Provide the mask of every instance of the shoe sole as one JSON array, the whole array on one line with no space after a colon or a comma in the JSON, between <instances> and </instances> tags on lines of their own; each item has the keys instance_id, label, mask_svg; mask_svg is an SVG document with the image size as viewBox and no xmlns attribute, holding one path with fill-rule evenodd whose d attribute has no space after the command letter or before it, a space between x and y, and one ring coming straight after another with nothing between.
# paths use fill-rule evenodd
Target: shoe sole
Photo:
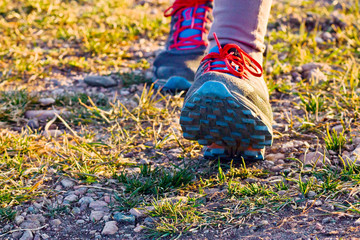
<instances>
[{"instance_id":1,"label":"shoe sole","mask_svg":"<svg viewBox=\"0 0 360 240\"><path fill-rule=\"evenodd\" d=\"M186 79L182 77L177 76L173 76L168 79L160 79L156 81L153 82L155 82L154 87L156 89L158 89L164 92L176 93L177 92L186 91L191 87L191 83Z\"/></svg>"},{"instance_id":2,"label":"shoe sole","mask_svg":"<svg viewBox=\"0 0 360 240\"><path fill-rule=\"evenodd\" d=\"M200 145L208 146L214 143L224 148L207 148L203 157L210 158L229 158L260 159L264 159L264 147L272 145L272 132L259 116L244 103L234 97L223 83L215 81L208 81L201 86L186 102L181 112L180 123L183 131L183 135L186 139L193 140L197 140Z\"/></svg>"}]
</instances>

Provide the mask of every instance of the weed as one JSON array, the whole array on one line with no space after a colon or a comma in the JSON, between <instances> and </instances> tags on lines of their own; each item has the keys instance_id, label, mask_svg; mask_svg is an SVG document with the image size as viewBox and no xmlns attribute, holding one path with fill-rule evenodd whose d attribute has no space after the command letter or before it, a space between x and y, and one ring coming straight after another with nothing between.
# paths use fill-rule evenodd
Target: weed
<instances>
[{"instance_id":1,"label":"weed","mask_svg":"<svg viewBox=\"0 0 360 240\"><path fill-rule=\"evenodd\" d=\"M305 97L301 94L299 94L300 99L306 110L307 111L312 113L315 114L324 110L324 101L322 96L320 95L316 95L310 94L310 95Z\"/></svg>"},{"instance_id":2,"label":"weed","mask_svg":"<svg viewBox=\"0 0 360 240\"><path fill-rule=\"evenodd\" d=\"M115 193L114 197L116 201L121 205L116 208L119 209L121 211L126 211L131 209L139 205L144 199L139 195L137 195L138 191L134 191L130 196L120 196L119 194Z\"/></svg>"},{"instance_id":3,"label":"weed","mask_svg":"<svg viewBox=\"0 0 360 240\"><path fill-rule=\"evenodd\" d=\"M196 202L190 202L185 203L181 201L174 203L170 201L153 201L154 210L148 214L156 220L154 228L149 228L148 233L149 237L154 237L159 238L180 236L190 231L190 229L195 229L203 220L201 217L202 214L196 209Z\"/></svg>"},{"instance_id":4,"label":"weed","mask_svg":"<svg viewBox=\"0 0 360 240\"><path fill-rule=\"evenodd\" d=\"M62 214L66 214L70 212L70 210L68 206L62 206L54 207L50 205L46 206L47 210L45 214L43 215L49 216L53 218L57 216Z\"/></svg>"},{"instance_id":5,"label":"weed","mask_svg":"<svg viewBox=\"0 0 360 240\"><path fill-rule=\"evenodd\" d=\"M288 190L289 188L290 187L286 184L284 183L286 182L282 181L278 183L274 186L280 191L281 190Z\"/></svg>"},{"instance_id":6,"label":"weed","mask_svg":"<svg viewBox=\"0 0 360 240\"><path fill-rule=\"evenodd\" d=\"M140 174L133 174L129 175L123 172L121 174L118 178L119 181L124 184L126 192L137 192L141 194L160 195L166 192L180 187L185 186L191 182L193 178L193 174L186 169L176 169L172 171L157 167L152 170L150 165L142 165L140 168Z\"/></svg>"},{"instance_id":7,"label":"weed","mask_svg":"<svg viewBox=\"0 0 360 240\"><path fill-rule=\"evenodd\" d=\"M343 148L347 141L347 139L343 131L339 133L333 129L334 130L330 133L329 127L327 124L326 135L324 138L326 149L330 150L337 151L341 152L342 147Z\"/></svg>"},{"instance_id":8,"label":"weed","mask_svg":"<svg viewBox=\"0 0 360 240\"><path fill-rule=\"evenodd\" d=\"M301 175L299 175L299 180L296 180L297 183L300 191L305 197L309 191L313 188L313 179L311 179L311 178L306 181L303 181L301 177Z\"/></svg>"},{"instance_id":9,"label":"weed","mask_svg":"<svg viewBox=\"0 0 360 240\"><path fill-rule=\"evenodd\" d=\"M269 196L273 194L275 194L274 193L271 188L268 187L264 185L256 183L248 183L245 185L240 184L242 183L237 183L230 181L229 180L228 187L228 191L230 195L239 196L237 197L252 196Z\"/></svg>"},{"instance_id":10,"label":"weed","mask_svg":"<svg viewBox=\"0 0 360 240\"><path fill-rule=\"evenodd\" d=\"M16 211L15 211L8 207L6 208L1 208L0 206L0 220L3 221L10 221L14 219L16 215Z\"/></svg>"}]
</instances>

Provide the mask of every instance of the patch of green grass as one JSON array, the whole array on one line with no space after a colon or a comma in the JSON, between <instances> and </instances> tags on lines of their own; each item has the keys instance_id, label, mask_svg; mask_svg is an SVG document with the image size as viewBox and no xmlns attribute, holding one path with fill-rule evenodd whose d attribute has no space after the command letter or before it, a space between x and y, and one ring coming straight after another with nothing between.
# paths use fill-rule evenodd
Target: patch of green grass
<instances>
[{"instance_id":1,"label":"patch of green grass","mask_svg":"<svg viewBox=\"0 0 360 240\"><path fill-rule=\"evenodd\" d=\"M358 215L358 196L356 190L360 180L360 171L358 166L344 159L344 167L334 166L307 168L285 160L283 166L290 170L277 175L260 163L246 163L208 162L200 158L201 145L183 139L178 120L183 100L180 95L165 96L151 87L144 87L142 94L135 93L125 97L114 94L108 97L99 93L94 95L65 93L56 97L54 108L67 110L72 114L56 121L52 125L67 132L58 138L45 138L40 132L20 131L19 127L25 126L23 115L26 110L43 108L36 103L38 95L29 92L33 89L4 92L0 95L0 127L9 125L12 129L0 129L0 220L11 219L12 213L2 210L48 193L48 182L63 176L74 178L86 184L105 181L114 176L121 182L115 185L115 199L114 208L123 211L136 207L152 205L156 208L151 214L155 221L154 227L148 230L152 238L175 238L201 228L223 228L230 229L246 223L251 219L277 213L288 206L303 210L299 201L294 201L294 196L305 195L310 191L315 191L319 199L329 199L343 211ZM0 42L0 89L24 84L23 89L46 78L70 78L89 72L107 76L113 71L122 73L115 76L122 79L126 87L147 82L142 70L149 69L153 57L137 57L135 53L154 51L158 46L158 40L165 40L169 19L164 20L161 12L168 3L151 2L102 0L61 1L56 5L52 0L18 1L0 1L0 28L4 30ZM287 0L274 3L270 24L267 39L269 47L265 62L265 74L270 90L275 119L281 128L274 131L275 145L270 152L281 150L280 144L295 139L310 145L311 149L324 142L328 150L340 152L356 134L360 118L359 71L359 6L357 1L351 0L348 10L337 10L347 27L324 23L332 18L333 5L317 1L296 2ZM313 62L329 65L319 70L328 78L323 81L309 80L299 66ZM196 196L187 202L174 203L154 201L165 196ZM327 124L342 124L353 131L334 134L325 128ZM315 39L326 30L336 39L319 44ZM48 207L46 212L51 216L70 213L66 209ZM294 27L290 21L291 14L298 14L302 20ZM315 14L315 27L306 23L307 13ZM152 160L155 166L144 165L138 166L138 160L143 159ZM302 154L303 147L295 147L296 151L288 154ZM180 167L174 167L179 159L185 162ZM175 148L181 150L172 155L168 151ZM276 183L264 179L269 177L274 178ZM339 159L337 155L333 155L334 164ZM299 179L290 179L298 173ZM296 80L291 76L298 71ZM286 191L281 196L276 191Z\"/></svg>"},{"instance_id":2,"label":"patch of green grass","mask_svg":"<svg viewBox=\"0 0 360 240\"><path fill-rule=\"evenodd\" d=\"M119 209L121 211L126 211L131 209L137 206L144 201L143 197L142 196L137 194L139 191L140 190L137 190L133 192L128 196L116 194L115 193L114 197L118 204L121 204L116 208Z\"/></svg>"},{"instance_id":3,"label":"patch of green grass","mask_svg":"<svg viewBox=\"0 0 360 240\"><path fill-rule=\"evenodd\" d=\"M23 90L18 90L20 91L14 91L0 92L0 121L7 122L13 122L18 123L27 109L30 104L34 101L34 97L31 96L27 91Z\"/></svg>"},{"instance_id":4,"label":"patch of green grass","mask_svg":"<svg viewBox=\"0 0 360 240\"><path fill-rule=\"evenodd\" d=\"M244 185L240 183L229 181L228 186L228 190L229 194L235 196L239 197L254 196L269 196L273 194L275 194L272 189L265 185L260 184L256 183L249 183Z\"/></svg>"},{"instance_id":5,"label":"patch of green grass","mask_svg":"<svg viewBox=\"0 0 360 240\"><path fill-rule=\"evenodd\" d=\"M197 209L198 205L197 205L196 201L182 202L181 200L175 203L168 201L163 201L153 202L152 206L154 207L154 210L149 213L151 217L157 219L153 228L148 228L148 237L153 238L175 237L179 237L184 234L190 231L195 229L203 222L202 215Z\"/></svg>"},{"instance_id":6,"label":"patch of green grass","mask_svg":"<svg viewBox=\"0 0 360 240\"><path fill-rule=\"evenodd\" d=\"M177 188L185 186L191 182L194 176L189 170L185 169L175 169L171 171L158 167L151 169L151 165L140 165L140 174L127 174L122 172L120 176L117 176L119 182L123 183L125 187L125 192L131 193L132 192L136 192L140 194L150 194L156 196Z\"/></svg>"},{"instance_id":7,"label":"patch of green grass","mask_svg":"<svg viewBox=\"0 0 360 240\"><path fill-rule=\"evenodd\" d=\"M13 210L10 208L1 208L0 206L0 221L10 221L14 219L16 215L17 212Z\"/></svg>"},{"instance_id":8,"label":"patch of green grass","mask_svg":"<svg viewBox=\"0 0 360 240\"><path fill-rule=\"evenodd\" d=\"M278 183L274 186L280 191L281 190L288 190L289 188L290 187L286 184L284 183L286 182L282 181Z\"/></svg>"},{"instance_id":9,"label":"patch of green grass","mask_svg":"<svg viewBox=\"0 0 360 240\"><path fill-rule=\"evenodd\" d=\"M299 175L299 180L295 180L295 181L298 185L299 191L305 196L307 195L309 191L313 189L314 185L313 183L313 179L311 178L307 180L303 181L301 177L301 175Z\"/></svg>"},{"instance_id":10,"label":"patch of green grass","mask_svg":"<svg viewBox=\"0 0 360 240\"><path fill-rule=\"evenodd\" d=\"M167 22L160 12L152 12L152 8L149 4L141 5L132 0L128 1L121 0L117 1L110 0L92 1L66 1L56 4L51 0L18 1L4 0L0 6L1 17L0 28L4 29L0 43L0 64L3 70L0 76L0 82L24 79L34 79L55 76L53 69L59 69L65 73L70 71L83 72L105 72L118 69L127 65L133 69L145 69L150 67L146 59L142 58L136 64L123 61L133 57L127 50L142 38L158 39L168 31Z\"/></svg>"},{"instance_id":11,"label":"patch of green grass","mask_svg":"<svg viewBox=\"0 0 360 240\"><path fill-rule=\"evenodd\" d=\"M326 135L324 138L326 149L336 151L340 151L341 153L341 150L347 142L347 139L345 133L344 135L344 131L340 132L335 131L335 129L330 133L329 127L328 125L326 131Z\"/></svg>"},{"instance_id":12,"label":"patch of green grass","mask_svg":"<svg viewBox=\"0 0 360 240\"><path fill-rule=\"evenodd\" d=\"M46 206L47 211L46 211L44 215L49 216L53 218L60 215L64 214L68 214L70 211L70 210L68 206L64 206L54 207L47 205L49 206Z\"/></svg>"},{"instance_id":13,"label":"patch of green grass","mask_svg":"<svg viewBox=\"0 0 360 240\"><path fill-rule=\"evenodd\" d=\"M303 105L305 106L306 111L316 114L323 111L324 109L324 101L323 96L319 95L309 94L309 96L304 96L300 94L299 96Z\"/></svg>"}]
</instances>

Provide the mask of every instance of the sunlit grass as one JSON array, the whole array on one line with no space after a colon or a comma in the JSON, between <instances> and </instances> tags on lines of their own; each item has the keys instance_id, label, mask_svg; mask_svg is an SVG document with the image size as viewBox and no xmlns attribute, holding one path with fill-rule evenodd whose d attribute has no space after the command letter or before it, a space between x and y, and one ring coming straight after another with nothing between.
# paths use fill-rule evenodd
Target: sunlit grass
<instances>
[{"instance_id":1,"label":"sunlit grass","mask_svg":"<svg viewBox=\"0 0 360 240\"><path fill-rule=\"evenodd\" d=\"M64 109L70 114L53 119L53 126L64 131L60 137L47 137L43 135L46 122L38 130L26 127L25 110L43 109L37 100L45 95L24 90L0 92L0 222L12 221L16 213L15 206L42 196L51 197L50 182L61 177L73 178L83 184L101 183L108 179L116 181L114 209L124 211L137 207L153 207L149 214L154 220L154 226L146 230L150 237L166 237L175 238L203 228L237 227L251 218L274 214L287 207L302 209L301 203L309 198L309 192L315 192L315 197L325 201L329 199L342 211L359 215L357 188L360 180L359 167L342 154L344 150L351 151L355 146L349 146L359 127L360 99L359 88L360 70L359 9L358 1L350 1L352 8L337 11L343 15L344 27L324 24L332 17L334 6L311 1L283 1L274 3L267 40L270 46L265 60L265 77L268 83L277 123L281 123L284 130L275 132L276 139L310 142L311 150L296 146L296 153L287 153L283 162L288 168L277 173L254 163L236 162L205 161L200 157L201 145L182 139L178 118L183 101L181 95L169 96L156 91L149 84L140 91L133 91L126 96L79 93L56 94L54 106L47 108ZM168 4L156 2L141 4L136 1L91 0L67 1L54 0L16 1L0 1L0 29L4 30L0 39L0 90L7 83L38 80L56 74L110 73L122 79L125 88L148 81L143 74L133 70L150 69L151 57L134 58L131 47L157 43L165 38L168 20L163 19L161 10ZM339 161L338 165L307 168L296 157L306 151L314 151L315 147L331 153L331 158ZM320 81L309 77L301 68L305 63L322 63L319 69L326 77ZM337 38L320 44L316 40L322 32L329 32ZM54 216L69 209L48 207L46 216ZM171 202L163 200L175 196L182 196L187 202ZM301 22L291 25L288 18L299 13ZM347 130L341 132L330 131L330 126L341 125ZM306 22L307 13L315 14L315 25ZM282 148L277 145L270 151L277 152ZM213 202L219 205L208 209ZM297 71L297 80L291 75ZM289 105L281 105L284 100ZM175 149L174 155L168 153Z\"/></svg>"}]
</instances>

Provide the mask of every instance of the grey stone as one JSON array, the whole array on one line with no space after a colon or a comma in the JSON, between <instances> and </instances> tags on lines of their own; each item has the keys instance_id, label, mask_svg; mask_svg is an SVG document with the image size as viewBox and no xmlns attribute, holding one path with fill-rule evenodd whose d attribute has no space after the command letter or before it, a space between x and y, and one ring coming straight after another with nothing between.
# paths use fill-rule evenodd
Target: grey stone
<instances>
[{"instance_id":1,"label":"grey stone","mask_svg":"<svg viewBox=\"0 0 360 240\"><path fill-rule=\"evenodd\" d=\"M321 63L311 62L313 63L308 63L301 66L301 70L304 72L305 72L315 69L327 69L329 68L328 65L324 64L325 63Z\"/></svg>"},{"instance_id":2,"label":"grey stone","mask_svg":"<svg viewBox=\"0 0 360 240\"><path fill-rule=\"evenodd\" d=\"M50 224L53 226L58 226L62 224L60 223L62 223L60 219L54 219L50 221Z\"/></svg>"},{"instance_id":3,"label":"grey stone","mask_svg":"<svg viewBox=\"0 0 360 240\"><path fill-rule=\"evenodd\" d=\"M85 204L91 204L89 203L94 202L94 199L92 197L84 196L86 197L82 197L79 201L79 204L82 204L80 205Z\"/></svg>"},{"instance_id":4,"label":"grey stone","mask_svg":"<svg viewBox=\"0 0 360 240\"><path fill-rule=\"evenodd\" d=\"M327 81L327 76L319 69L312 69L314 70L310 70L307 74L308 75L304 77L309 80L314 80L316 82L322 82Z\"/></svg>"},{"instance_id":5,"label":"grey stone","mask_svg":"<svg viewBox=\"0 0 360 240\"><path fill-rule=\"evenodd\" d=\"M113 217L117 222L130 224L134 225L135 223L135 216L131 215L126 215L119 212L115 212Z\"/></svg>"},{"instance_id":6,"label":"grey stone","mask_svg":"<svg viewBox=\"0 0 360 240\"><path fill-rule=\"evenodd\" d=\"M33 221L39 221L41 223L45 223L46 219L45 218L42 214L29 214L31 215L27 215L26 220Z\"/></svg>"},{"instance_id":7,"label":"grey stone","mask_svg":"<svg viewBox=\"0 0 360 240\"><path fill-rule=\"evenodd\" d=\"M277 193L281 196L286 194L286 191L284 190L281 190Z\"/></svg>"},{"instance_id":8,"label":"grey stone","mask_svg":"<svg viewBox=\"0 0 360 240\"><path fill-rule=\"evenodd\" d=\"M146 159L141 159L140 162L140 164L148 165L150 162Z\"/></svg>"},{"instance_id":9,"label":"grey stone","mask_svg":"<svg viewBox=\"0 0 360 240\"><path fill-rule=\"evenodd\" d=\"M316 43L319 44L323 44L324 42L323 38L319 37L321 36L316 36L315 39Z\"/></svg>"},{"instance_id":10,"label":"grey stone","mask_svg":"<svg viewBox=\"0 0 360 240\"><path fill-rule=\"evenodd\" d=\"M317 194L313 191L309 191L307 194L308 197L311 198L315 197Z\"/></svg>"},{"instance_id":11,"label":"grey stone","mask_svg":"<svg viewBox=\"0 0 360 240\"><path fill-rule=\"evenodd\" d=\"M101 211L99 210L105 211L103 210L107 209L108 205L105 201L97 200L96 201L90 202L89 206L91 209Z\"/></svg>"},{"instance_id":12,"label":"grey stone","mask_svg":"<svg viewBox=\"0 0 360 240\"><path fill-rule=\"evenodd\" d=\"M111 215L104 215L103 219L106 223L107 222L110 220Z\"/></svg>"},{"instance_id":13,"label":"grey stone","mask_svg":"<svg viewBox=\"0 0 360 240\"><path fill-rule=\"evenodd\" d=\"M20 240L33 240L34 237L32 232L30 230L26 230L21 237Z\"/></svg>"},{"instance_id":14,"label":"grey stone","mask_svg":"<svg viewBox=\"0 0 360 240\"><path fill-rule=\"evenodd\" d=\"M146 216L146 211L141 209L133 208L131 209L129 210L131 211L129 211L131 215L135 216L137 218L141 218Z\"/></svg>"},{"instance_id":15,"label":"grey stone","mask_svg":"<svg viewBox=\"0 0 360 240\"><path fill-rule=\"evenodd\" d=\"M360 225L360 218L358 219L353 223L356 225Z\"/></svg>"},{"instance_id":16,"label":"grey stone","mask_svg":"<svg viewBox=\"0 0 360 240\"><path fill-rule=\"evenodd\" d=\"M37 208L36 210L33 206L29 206L28 208L28 212L32 213L36 213L37 212Z\"/></svg>"},{"instance_id":17,"label":"grey stone","mask_svg":"<svg viewBox=\"0 0 360 240\"><path fill-rule=\"evenodd\" d=\"M25 117L29 119L36 119L42 121L54 118L55 117L55 113L59 115L60 115L60 111L54 110L29 110L25 112Z\"/></svg>"},{"instance_id":18,"label":"grey stone","mask_svg":"<svg viewBox=\"0 0 360 240\"><path fill-rule=\"evenodd\" d=\"M278 165L271 167L270 171L271 170L273 172L279 172L284 168L282 166Z\"/></svg>"},{"instance_id":19,"label":"grey stone","mask_svg":"<svg viewBox=\"0 0 360 240\"><path fill-rule=\"evenodd\" d=\"M26 229L34 229L40 227L41 225L39 221L35 220L33 221L27 220L23 222L20 225L21 228Z\"/></svg>"},{"instance_id":20,"label":"grey stone","mask_svg":"<svg viewBox=\"0 0 360 240\"><path fill-rule=\"evenodd\" d=\"M45 233L44 233L40 235L42 236L41 237L44 239L48 239L51 237Z\"/></svg>"},{"instance_id":21,"label":"grey stone","mask_svg":"<svg viewBox=\"0 0 360 240\"><path fill-rule=\"evenodd\" d=\"M85 222L85 220L79 219L81 220L77 220L76 223L78 225L84 224Z\"/></svg>"},{"instance_id":22,"label":"grey stone","mask_svg":"<svg viewBox=\"0 0 360 240\"><path fill-rule=\"evenodd\" d=\"M270 166L274 165L274 162L273 161L265 160L264 163L266 165L272 165Z\"/></svg>"},{"instance_id":23,"label":"grey stone","mask_svg":"<svg viewBox=\"0 0 360 240\"><path fill-rule=\"evenodd\" d=\"M328 165L331 163L329 159L326 156L324 160L324 155L320 152L308 152L308 153L301 155L299 159L306 165L312 165L316 163L316 166L318 167L322 167L325 165L323 164Z\"/></svg>"},{"instance_id":24,"label":"grey stone","mask_svg":"<svg viewBox=\"0 0 360 240\"><path fill-rule=\"evenodd\" d=\"M20 237L23 233L21 231L18 231L14 232L11 234L14 239L19 239Z\"/></svg>"},{"instance_id":25,"label":"grey stone","mask_svg":"<svg viewBox=\"0 0 360 240\"><path fill-rule=\"evenodd\" d=\"M155 222L153 218L151 217L146 217L144 220L144 224L149 226L150 225L151 225Z\"/></svg>"},{"instance_id":26,"label":"grey stone","mask_svg":"<svg viewBox=\"0 0 360 240\"><path fill-rule=\"evenodd\" d=\"M333 218L331 217L327 217L322 220L322 224L333 223L337 221Z\"/></svg>"},{"instance_id":27,"label":"grey stone","mask_svg":"<svg viewBox=\"0 0 360 240\"><path fill-rule=\"evenodd\" d=\"M333 38L331 34L332 33L327 32L323 32L325 33L322 33L322 37L324 40L325 41L329 41L330 39L330 42Z\"/></svg>"},{"instance_id":28,"label":"grey stone","mask_svg":"<svg viewBox=\"0 0 360 240\"><path fill-rule=\"evenodd\" d=\"M266 220L262 220L261 222L260 220L260 225L269 225L269 222Z\"/></svg>"},{"instance_id":29,"label":"grey stone","mask_svg":"<svg viewBox=\"0 0 360 240\"><path fill-rule=\"evenodd\" d=\"M84 78L84 81L87 85L97 87L106 87L104 88L114 87L118 85L116 81L112 78L107 76L88 76Z\"/></svg>"},{"instance_id":30,"label":"grey stone","mask_svg":"<svg viewBox=\"0 0 360 240\"><path fill-rule=\"evenodd\" d=\"M87 188L85 187L81 187L77 188L74 192L74 194L79 195L83 195L87 192Z\"/></svg>"},{"instance_id":31,"label":"grey stone","mask_svg":"<svg viewBox=\"0 0 360 240\"><path fill-rule=\"evenodd\" d=\"M138 226L134 228L134 232L138 233L142 231L145 227L144 225L138 225Z\"/></svg>"},{"instance_id":32,"label":"grey stone","mask_svg":"<svg viewBox=\"0 0 360 240\"><path fill-rule=\"evenodd\" d=\"M40 234L36 233L38 234L35 234L33 240L41 240L41 238Z\"/></svg>"},{"instance_id":33,"label":"grey stone","mask_svg":"<svg viewBox=\"0 0 360 240\"><path fill-rule=\"evenodd\" d=\"M55 100L52 98L42 98L38 100L40 101L39 102L41 106L47 106L51 105L55 103Z\"/></svg>"},{"instance_id":34,"label":"grey stone","mask_svg":"<svg viewBox=\"0 0 360 240\"><path fill-rule=\"evenodd\" d=\"M18 216L16 216L15 219L14 218L16 224L19 225L26 219L22 216L20 215Z\"/></svg>"},{"instance_id":35,"label":"grey stone","mask_svg":"<svg viewBox=\"0 0 360 240\"><path fill-rule=\"evenodd\" d=\"M337 155L337 153L336 152L332 150L328 150L329 154L333 155Z\"/></svg>"},{"instance_id":36,"label":"grey stone","mask_svg":"<svg viewBox=\"0 0 360 240\"><path fill-rule=\"evenodd\" d=\"M27 124L27 125L30 129L35 130L39 129L40 125L39 127L39 123L37 119L30 119Z\"/></svg>"},{"instance_id":37,"label":"grey stone","mask_svg":"<svg viewBox=\"0 0 360 240\"><path fill-rule=\"evenodd\" d=\"M72 180L68 179L63 179L62 181L61 179L61 183L64 188L70 188L74 186L75 184Z\"/></svg>"},{"instance_id":38,"label":"grey stone","mask_svg":"<svg viewBox=\"0 0 360 240\"><path fill-rule=\"evenodd\" d=\"M74 194L72 194L67 196L63 199L66 201L70 202L74 202L78 200L78 196Z\"/></svg>"},{"instance_id":39,"label":"grey stone","mask_svg":"<svg viewBox=\"0 0 360 240\"><path fill-rule=\"evenodd\" d=\"M343 129L343 125L337 125L333 127L332 126L332 130L334 130L339 133L343 132L344 128Z\"/></svg>"},{"instance_id":40,"label":"grey stone","mask_svg":"<svg viewBox=\"0 0 360 240\"><path fill-rule=\"evenodd\" d=\"M75 215L79 215L81 213L81 209L78 207L74 207L71 212Z\"/></svg>"},{"instance_id":41,"label":"grey stone","mask_svg":"<svg viewBox=\"0 0 360 240\"><path fill-rule=\"evenodd\" d=\"M284 157L286 156L282 153L278 153L274 154L270 154L266 155L266 160L272 161L282 159L286 158Z\"/></svg>"},{"instance_id":42,"label":"grey stone","mask_svg":"<svg viewBox=\"0 0 360 240\"><path fill-rule=\"evenodd\" d=\"M4 226L2 230L4 231L8 231L13 227L9 224L8 224Z\"/></svg>"},{"instance_id":43,"label":"grey stone","mask_svg":"<svg viewBox=\"0 0 360 240\"><path fill-rule=\"evenodd\" d=\"M116 221L108 221L110 222L106 222L104 227L101 233L104 235L111 235L115 234L118 230L117 223Z\"/></svg>"},{"instance_id":44,"label":"grey stone","mask_svg":"<svg viewBox=\"0 0 360 240\"><path fill-rule=\"evenodd\" d=\"M101 211L91 211L90 218L91 221L98 221L102 219L105 214L105 212Z\"/></svg>"},{"instance_id":45,"label":"grey stone","mask_svg":"<svg viewBox=\"0 0 360 240\"><path fill-rule=\"evenodd\" d=\"M348 165L354 164L356 165L360 165L360 145L359 145L351 152L350 157L351 158L344 158L345 164ZM342 153L345 154L345 153L346 152Z\"/></svg>"}]
</instances>

